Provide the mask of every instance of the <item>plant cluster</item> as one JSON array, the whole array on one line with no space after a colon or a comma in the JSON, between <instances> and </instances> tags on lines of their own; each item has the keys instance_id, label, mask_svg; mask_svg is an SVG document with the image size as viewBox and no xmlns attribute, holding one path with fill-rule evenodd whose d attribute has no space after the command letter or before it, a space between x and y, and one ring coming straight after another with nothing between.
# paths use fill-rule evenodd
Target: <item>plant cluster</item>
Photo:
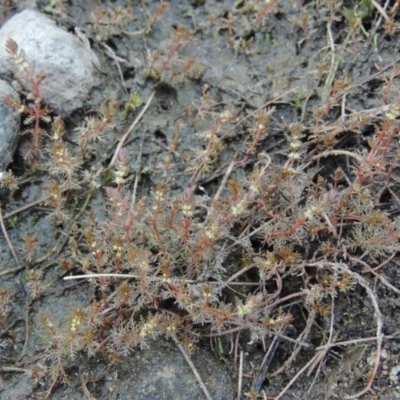
<instances>
[{"instance_id":1,"label":"plant cluster","mask_svg":"<svg viewBox=\"0 0 400 400\"><path fill-rule=\"evenodd\" d=\"M190 354L195 351L197 342L203 337L248 332L254 341L276 334L290 340L284 332L296 320L292 307L299 307L307 314L303 332L296 338L292 356L284 364L288 368L307 340L316 321L333 322L333 302L336 297L360 286L370 298L375 313L377 354L368 376L366 390L370 389L378 367L383 334L380 312L365 275L378 278L392 290L397 290L381 274L380 269L399 252L400 220L385 202L397 184L400 159L398 105L387 96L396 74L388 81L379 112L365 110L338 117L336 113L351 84L336 79L323 105L305 122L292 123L282 128L286 138L277 153L262 150L271 127L275 110L272 100L257 109L246 109L245 113L233 106L217 107L207 87L203 87L201 99L183 111L183 118L207 128L198 133L204 145L189 152L180 160L186 162L187 184L179 193L172 189L167 167L148 195L139 196L137 190L140 174L132 175L132 159L121 141L109 166L92 162L111 129L117 125L126 107L112 99L75 130L76 144L64 139L68 133L63 121L41 104L40 87L43 77L34 75L31 65L13 40L8 39L7 49L18 73L28 78L33 91L22 105L4 97L4 102L24 115L32 143L24 156L29 164L47 172L47 195L43 202L51 210L49 214L68 239L68 249L59 255L58 264L66 275L87 278L96 295L86 307L73 308L61 321L50 315L42 315L40 336L45 344L40 364L31 368L30 375L40 383L50 378L49 396L56 383L68 380L67 365L82 351L91 356L101 352L114 363L137 348L145 348L157 337L175 338ZM172 31L171 48L163 54L152 54L146 73L151 79L184 82L202 76L194 61L178 57L179 51L192 40L194 33L181 25ZM33 301L42 297L44 271L35 260L35 238L27 238L24 250L25 284ZM212 176L232 136L245 137L240 154L235 154L224 171L217 187L201 188L201 182ZM277 7L277 1L257 2L237 2L235 13L251 14L252 23L261 27ZM102 35L112 35L122 20L120 10L109 12L99 10L94 23ZM12 297L6 290L0 290L0 329L7 327ZM101 214L90 208L91 200L100 191L107 199ZM340 139L348 131L359 148L343 149ZM162 2L142 34L148 32L165 10L166 4ZM9 171L0 184L15 190L16 182ZM329 168L338 159L345 167ZM179 142L169 152L175 156ZM335 340L330 330L328 344ZM138 100L132 112L142 105ZM76 199L74 207L67 204Z\"/></svg>"}]
</instances>

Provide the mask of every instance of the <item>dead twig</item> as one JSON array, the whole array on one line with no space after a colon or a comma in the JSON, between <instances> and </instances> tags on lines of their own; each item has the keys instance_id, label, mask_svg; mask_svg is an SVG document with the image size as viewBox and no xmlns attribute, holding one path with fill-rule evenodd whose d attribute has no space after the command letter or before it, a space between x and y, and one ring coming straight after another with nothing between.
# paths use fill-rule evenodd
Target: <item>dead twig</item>
<instances>
[{"instance_id":1,"label":"dead twig","mask_svg":"<svg viewBox=\"0 0 400 400\"><path fill-rule=\"evenodd\" d=\"M113 59L117 67L117 68L121 82L121 83L126 94L128 94L128 89L127 89L123 75L120 64L121 62L125 62L126 64L126 60L117 56L113 50L113 49L108 46L108 45L104 43L100 43L106 50L106 54Z\"/></svg>"},{"instance_id":2,"label":"dead twig","mask_svg":"<svg viewBox=\"0 0 400 400\"><path fill-rule=\"evenodd\" d=\"M137 187L142 166L142 162L143 148L145 134L143 132L142 135L139 147L139 153L137 159L138 170L135 177L134 186L132 192L131 207L134 207L136 200Z\"/></svg>"},{"instance_id":3,"label":"dead twig","mask_svg":"<svg viewBox=\"0 0 400 400\"><path fill-rule=\"evenodd\" d=\"M190 358L186 352L183 347L175 336L171 336L176 344L187 362L195 376L199 384L205 395L208 400L212 400L212 398L209 392L196 368Z\"/></svg>"},{"instance_id":4,"label":"dead twig","mask_svg":"<svg viewBox=\"0 0 400 400\"><path fill-rule=\"evenodd\" d=\"M15 210L4 215L3 218L4 220L13 216L32 207L48 200L48 197L46 197L32 202Z\"/></svg>"},{"instance_id":5,"label":"dead twig","mask_svg":"<svg viewBox=\"0 0 400 400\"><path fill-rule=\"evenodd\" d=\"M10 274L15 274L25 268L25 267L20 265L17 267L8 269L0 272L0 276L4 276Z\"/></svg>"},{"instance_id":6,"label":"dead twig","mask_svg":"<svg viewBox=\"0 0 400 400\"><path fill-rule=\"evenodd\" d=\"M85 395L86 400L95 400L97 399L93 396L92 395L88 389L85 380L84 375L81 368L80 367L79 374L79 378L82 388L83 391Z\"/></svg>"},{"instance_id":7,"label":"dead twig","mask_svg":"<svg viewBox=\"0 0 400 400\"><path fill-rule=\"evenodd\" d=\"M139 114L122 137L120 140L116 149L113 157L108 167L111 168L115 163L118 157L119 153L125 142L129 136L132 131L141 119L149 107L155 95L155 91L153 90L150 95L145 105Z\"/></svg>"},{"instance_id":8,"label":"dead twig","mask_svg":"<svg viewBox=\"0 0 400 400\"><path fill-rule=\"evenodd\" d=\"M362 338L339 342L336 342L317 347L315 350L320 350L326 348L338 347L343 346L347 346L366 342L375 341L376 341L376 335L372 337ZM388 336L384 336L385 339L391 339L399 337L395 335L390 335Z\"/></svg>"},{"instance_id":9,"label":"dead twig","mask_svg":"<svg viewBox=\"0 0 400 400\"><path fill-rule=\"evenodd\" d=\"M286 386L278 395L279 396L274 397L274 400L279 400L293 384L295 382L296 382L300 375L305 371L312 365L317 361L318 361L322 353L318 352L300 371L296 374Z\"/></svg>"},{"instance_id":10,"label":"dead twig","mask_svg":"<svg viewBox=\"0 0 400 400\"><path fill-rule=\"evenodd\" d=\"M375 0L371 0L371 3L381 15L385 20L386 22L390 23L391 21L391 20L388 16L385 11Z\"/></svg>"},{"instance_id":11,"label":"dead twig","mask_svg":"<svg viewBox=\"0 0 400 400\"><path fill-rule=\"evenodd\" d=\"M232 162L230 164L227 169L220 185L214 197L214 202L218 201L223 191L227 181L233 170L235 166L235 159L237 155L237 153L236 153L233 158Z\"/></svg>"},{"instance_id":12,"label":"dead twig","mask_svg":"<svg viewBox=\"0 0 400 400\"><path fill-rule=\"evenodd\" d=\"M265 380L268 369L273 359L279 344L281 342L281 338L279 336L275 336L270 345L266 354L265 355L260 368L253 382L252 389L255 393L260 393L264 380Z\"/></svg>"},{"instance_id":13,"label":"dead twig","mask_svg":"<svg viewBox=\"0 0 400 400\"><path fill-rule=\"evenodd\" d=\"M5 226L3 217L1 209L1 203L0 206L0 223L3 234L6 240L12 254L19 268L21 266L20 262L16 253L13 245L10 239Z\"/></svg>"},{"instance_id":14,"label":"dead twig","mask_svg":"<svg viewBox=\"0 0 400 400\"><path fill-rule=\"evenodd\" d=\"M240 351L240 355L239 370L238 390L238 393L237 400L240 400L241 398L242 386L243 368L243 351Z\"/></svg>"}]
</instances>

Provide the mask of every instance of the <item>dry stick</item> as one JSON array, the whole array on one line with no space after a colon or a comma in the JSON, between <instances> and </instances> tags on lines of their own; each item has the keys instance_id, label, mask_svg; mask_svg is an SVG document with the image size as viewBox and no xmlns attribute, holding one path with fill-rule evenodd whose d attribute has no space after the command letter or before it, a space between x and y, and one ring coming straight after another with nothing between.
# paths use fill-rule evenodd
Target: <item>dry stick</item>
<instances>
[{"instance_id":1,"label":"dry stick","mask_svg":"<svg viewBox=\"0 0 400 400\"><path fill-rule=\"evenodd\" d=\"M27 345L28 347L30 329L29 328L29 304L27 304L27 308L25 316L25 340L23 348L22 353L19 358L20 361L22 358L26 353Z\"/></svg>"},{"instance_id":2,"label":"dry stick","mask_svg":"<svg viewBox=\"0 0 400 400\"><path fill-rule=\"evenodd\" d=\"M372 268L372 270L376 272L376 271L384 266L388 263L394 258L398 251L396 249L396 251L392 253L392 254L388 259L384 260L381 264L376 267Z\"/></svg>"},{"instance_id":3,"label":"dry stick","mask_svg":"<svg viewBox=\"0 0 400 400\"><path fill-rule=\"evenodd\" d=\"M397 207L397 209L394 209L393 212L397 212L397 214L400 208L399 205L400 205L400 201L399 197L396 194L391 188L392 185L388 185L388 190L390 193L392 197L394 205L395 203Z\"/></svg>"},{"instance_id":4,"label":"dry stick","mask_svg":"<svg viewBox=\"0 0 400 400\"><path fill-rule=\"evenodd\" d=\"M379 207L379 206L381 203L381 201L380 201L382 197L385 192L391 190L389 189L395 185L393 184L394 183L390 184L387 181L386 184L379 190L375 196L374 205L374 206Z\"/></svg>"},{"instance_id":5,"label":"dry stick","mask_svg":"<svg viewBox=\"0 0 400 400\"><path fill-rule=\"evenodd\" d=\"M275 336L272 341L270 345L266 354L265 355L260 368L253 382L252 388L256 393L260 393L262 385L266 377L268 369L274 357L279 344L281 340L280 336Z\"/></svg>"},{"instance_id":6,"label":"dry stick","mask_svg":"<svg viewBox=\"0 0 400 400\"><path fill-rule=\"evenodd\" d=\"M379 275L378 278L383 284L393 291L398 294L400 294L400 290L395 287L387 281L385 277L381 275Z\"/></svg>"},{"instance_id":7,"label":"dry stick","mask_svg":"<svg viewBox=\"0 0 400 400\"><path fill-rule=\"evenodd\" d=\"M131 31L122 30L122 33L129 36L137 36L142 34L146 32L147 28L144 28L138 31L131 32Z\"/></svg>"},{"instance_id":8,"label":"dry stick","mask_svg":"<svg viewBox=\"0 0 400 400\"><path fill-rule=\"evenodd\" d=\"M202 334L202 337L218 337L230 334L237 332L240 332L246 329L249 329L249 327L237 326L239 327L229 329L229 330L224 331L215 333L206 334ZM277 336L291 343L302 346L306 348L308 348L312 347L312 345L308 343L302 342L297 339L294 339L284 335L280 334L279 333L270 331L271 332L267 332L272 335ZM279 373L281 371L276 371Z\"/></svg>"},{"instance_id":9,"label":"dry stick","mask_svg":"<svg viewBox=\"0 0 400 400\"><path fill-rule=\"evenodd\" d=\"M374 337L370 337L364 338L351 340L339 342L332 343L317 347L315 350L319 350L327 348L337 347L344 346L352 345L365 342L376 341L376 336L372 336ZM398 336L394 335L390 335L388 336L384 336L385 339L389 339L398 338Z\"/></svg>"},{"instance_id":10,"label":"dry stick","mask_svg":"<svg viewBox=\"0 0 400 400\"><path fill-rule=\"evenodd\" d=\"M237 400L240 400L241 398L242 387L243 369L243 352L241 349L240 354L239 372L238 390Z\"/></svg>"},{"instance_id":11,"label":"dry stick","mask_svg":"<svg viewBox=\"0 0 400 400\"><path fill-rule=\"evenodd\" d=\"M327 21L327 32L328 36L329 46L331 50L331 63L330 68L325 81L324 86L322 93L322 102L325 103L325 102L328 97L331 90L331 86L339 64L339 60L336 60L335 53L335 46L333 37L331 29L331 21Z\"/></svg>"},{"instance_id":12,"label":"dry stick","mask_svg":"<svg viewBox=\"0 0 400 400\"><path fill-rule=\"evenodd\" d=\"M226 281L223 283L226 285L230 284L230 283L238 277L246 272L252 268L256 266L255 262L254 264L247 265L247 266L243 268L239 271L233 275Z\"/></svg>"},{"instance_id":13,"label":"dry stick","mask_svg":"<svg viewBox=\"0 0 400 400\"><path fill-rule=\"evenodd\" d=\"M398 9L400 5L400 3L397 1L393 6L389 12L393 17L395 17ZM389 3L389 0L386 2ZM386 9L386 5L385 3L385 7Z\"/></svg>"},{"instance_id":14,"label":"dry stick","mask_svg":"<svg viewBox=\"0 0 400 400\"><path fill-rule=\"evenodd\" d=\"M4 367L0 367L0 370L4 372L21 372L26 373L31 372L27 369L25 369L16 367L2 366Z\"/></svg>"},{"instance_id":15,"label":"dry stick","mask_svg":"<svg viewBox=\"0 0 400 400\"><path fill-rule=\"evenodd\" d=\"M90 274L82 275L66 276L62 278L65 280L77 280L82 279L103 278L124 278L124 279L128 278L138 279L138 275L129 274L107 273L101 274ZM172 284L177 282L182 283L206 283L201 281L182 279L176 279L171 281ZM250 286L255 285L259 285L258 283L242 282L233 282L229 285L236 285L241 286L246 285ZM207 281L206 284L220 284L220 281ZM154 276L153 279L158 280L165 281L165 278ZM10 272L15 271L14 269ZM0 277L2 274L0 272Z\"/></svg>"},{"instance_id":16,"label":"dry stick","mask_svg":"<svg viewBox=\"0 0 400 400\"><path fill-rule=\"evenodd\" d=\"M341 115L342 120L345 120L346 114L346 93L344 93L343 96L342 100Z\"/></svg>"},{"instance_id":17,"label":"dry stick","mask_svg":"<svg viewBox=\"0 0 400 400\"><path fill-rule=\"evenodd\" d=\"M317 360L320 355L320 353L317 353L301 370L297 373L287 385L278 395L279 396L274 397L274 400L279 400L283 395L292 385L305 370Z\"/></svg>"},{"instance_id":18,"label":"dry stick","mask_svg":"<svg viewBox=\"0 0 400 400\"><path fill-rule=\"evenodd\" d=\"M145 105L139 114L122 137L120 140L113 157L108 167L109 168L111 168L115 163L118 157L118 155L122 147L129 136L129 135L134 128L138 123L145 113L149 107L155 95L155 91L153 90L150 95Z\"/></svg>"},{"instance_id":19,"label":"dry stick","mask_svg":"<svg viewBox=\"0 0 400 400\"><path fill-rule=\"evenodd\" d=\"M100 44L106 49L106 51L107 55L111 57L114 61L117 67L117 68L125 94L128 94L128 92L123 75L120 64L120 62L125 62L126 64L126 60L121 58L117 56L113 50L106 44L101 42Z\"/></svg>"},{"instance_id":20,"label":"dry stick","mask_svg":"<svg viewBox=\"0 0 400 400\"><path fill-rule=\"evenodd\" d=\"M369 264L358 258L353 257L349 256L349 258L353 261L362 265L371 273L377 278L386 286L390 289L397 293L400 293L400 290L395 287L386 280L383 275L380 274L376 272L373 268L369 266ZM385 262L376 268L379 268L385 264L387 262ZM398 253L396 251L394 254ZM393 254L391 258L392 260L393 256Z\"/></svg>"},{"instance_id":21,"label":"dry stick","mask_svg":"<svg viewBox=\"0 0 400 400\"><path fill-rule=\"evenodd\" d=\"M388 23L392 22L390 18L388 16L385 11L375 0L371 0L371 3Z\"/></svg>"},{"instance_id":22,"label":"dry stick","mask_svg":"<svg viewBox=\"0 0 400 400\"><path fill-rule=\"evenodd\" d=\"M323 152L311 158L314 161L320 158L325 157L332 155L344 155L349 156L354 158L359 162L361 163L363 160L364 159L360 156L349 151L343 150L330 150Z\"/></svg>"},{"instance_id":23,"label":"dry stick","mask_svg":"<svg viewBox=\"0 0 400 400\"><path fill-rule=\"evenodd\" d=\"M8 213L3 216L3 219L6 219L11 217L34 206L46 201L50 197L45 197L41 199L34 201L33 202L19 208L18 209Z\"/></svg>"},{"instance_id":24,"label":"dry stick","mask_svg":"<svg viewBox=\"0 0 400 400\"><path fill-rule=\"evenodd\" d=\"M186 360L195 376L199 384L205 395L208 400L213 400L199 373L198 372L190 358L187 354L183 347L174 335L172 338L176 344Z\"/></svg>"},{"instance_id":25,"label":"dry stick","mask_svg":"<svg viewBox=\"0 0 400 400\"><path fill-rule=\"evenodd\" d=\"M129 274L108 273L105 273L101 274L89 274L83 275L67 276L62 279L67 280L84 279L99 278L107 277L120 278L136 278L137 280L138 276L137 275ZM192 280L180 280L180 282L189 283L193 283L196 281ZM153 277L153 279L160 280L164 280L164 278L158 277Z\"/></svg>"},{"instance_id":26,"label":"dry stick","mask_svg":"<svg viewBox=\"0 0 400 400\"><path fill-rule=\"evenodd\" d=\"M18 257L16 253L13 245L8 235L6 228L4 224L4 220L3 218L1 208L1 204L0 206L0 222L1 228L6 240L12 254L19 268L20 267L21 267Z\"/></svg>"},{"instance_id":27,"label":"dry stick","mask_svg":"<svg viewBox=\"0 0 400 400\"><path fill-rule=\"evenodd\" d=\"M8 269L0 272L0 276L4 276L10 274L14 274L25 268L25 266L18 265L20 266L17 267Z\"/></svg>"},{"instance_id":28,"label":"dry stick","mask_svg":"<svg viewBox=\"0 0 400 400\"><path fill-rule=\"evenodd\" d=\"M293 293L277 300L273 303L265 305L266 309L271 309L275 307L279 304L293 298L301 296L305 296L307 294L304 292L296 292L298 293Z\"/></svg>"},{"instance_id":29,"label":"dry stick","mask_svg":"<svg viewBox=\"0 0 400 400\"><path fill-rule=\"evenodd\" d=\"M235 159L237 155L237 153L236 152L232 160L232 161L228 167L220 185L214 197L214 202L218 201L223 191L227 181L232 172L235 165Z\"/></svg>"},{"instance_id":30,"label":"dry stick","mask_svg":"<svg viewBox=\"0 0 400 400\"><path fill-rule=\"evenodd\" d=\"M239 340L241 331L238 331L237 335L236 336L234 350L234 366L236 372L237 356L239 344Z\"/></svg>"},{"instance_id":31,"label":"dry stick","mask_svg":"<svg viewBox=\"0 0 400 400\"><path fill-rule=\"evenodd\" d=\"M94 396L92 396L92 395L88 389L85 381L83 373L80 368L79 374L79 378L82 388L83 391L85 395L86 399L87 400L96 400Z\"/></svg>"},{"instance_id":32,"label":"dry stick","mask_svg":"<svg viewBox=\"0 0 400 400\"><path fill-rule=\"evenodd\" d=\"M132 193L131 207L135 206L138 182L142 166L143 145L144 143L144 133L142 133L142 136L139 147L139 153L137 158L138 170L135 177L134 185Z\"/></svg>"}]
</instances>

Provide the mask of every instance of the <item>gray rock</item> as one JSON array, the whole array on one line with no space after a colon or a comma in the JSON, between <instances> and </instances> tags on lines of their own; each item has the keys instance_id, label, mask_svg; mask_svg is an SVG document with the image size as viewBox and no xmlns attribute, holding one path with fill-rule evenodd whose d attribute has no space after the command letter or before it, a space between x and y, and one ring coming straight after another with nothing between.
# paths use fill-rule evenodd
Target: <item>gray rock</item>
<instances>
[{"instance_id":1,"label":"gray rock","mask_svg":"<svg viewBox=\"0 0 400 400\"><path fill-rule=\"evenodd\" d=\"M15 100L19 102L19 96L9 84L2 80L0 80L0 171L4 171L7 166L11 162L18 143L20 126L20 114L16 110L5 105L3 101L3 96L8 95L12 96Z\"/></svg>"},{"instance_id":2,"label":"gray rock","mask_svg":"<svg viewBox=\"0 0 400 400\"><path fill-rule=\"evenodd\" d=\"M99 65L98 59L94 52L80 41L73 35L56 26L52 20L37 11L26 10L9 19L0 30L0 73L17 73L17 69L6 49L6 40L11 37L25 53L25 58L34 72L34 76L42 73L46 76L40 86L42 99L58 114L67 115L76 109L82 107L92 87L96 85L96 76L95 65ZM32 87L24 72L19 72L17 77L26 90L32 91Z\"/></svg>"}]
</instances>

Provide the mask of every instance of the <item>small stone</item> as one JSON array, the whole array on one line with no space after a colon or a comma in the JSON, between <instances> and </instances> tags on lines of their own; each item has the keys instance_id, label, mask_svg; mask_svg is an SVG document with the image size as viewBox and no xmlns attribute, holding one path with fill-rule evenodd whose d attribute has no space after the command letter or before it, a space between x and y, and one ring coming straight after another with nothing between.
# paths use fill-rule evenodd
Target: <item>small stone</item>
<instances>
[{"instance_id":1,"label":"small stone","mask_svg":"<svg viewBox=\"0 0 400 400\"><path fill-rule=\"evenodd\" d=\"M32 86L24 71L18 72L18 67L16 67L6 49L6 42L10 37L17 43L19 50L23 50L30 69L35 77L40 74L46 75L40 86L41 96L44 102L55 112L62 115L67 115L76 109L82 107L90 91L96 84L95 66L99 66L98 58L92 50L86 46L75 36L56 26L54 21L39 12L32 10L25 10L8 20L0 30L0 73L15 74L26 90L32 92Z\"/></svg>"},{"instance_id":2,"label":"small stone","mask_svg":"<svg viewBox=\"0 0 400 400\"><path fill-rule=\"evenodd\" d=\"M19 103L20 100L18 95L14 90L7 82L0 80L0 171L4 171L10 162L11 162L19 140L20 122L20 115L16 109L6 106L2 98L6 95L10 96Z\"/></svg>"}]
</instances>

